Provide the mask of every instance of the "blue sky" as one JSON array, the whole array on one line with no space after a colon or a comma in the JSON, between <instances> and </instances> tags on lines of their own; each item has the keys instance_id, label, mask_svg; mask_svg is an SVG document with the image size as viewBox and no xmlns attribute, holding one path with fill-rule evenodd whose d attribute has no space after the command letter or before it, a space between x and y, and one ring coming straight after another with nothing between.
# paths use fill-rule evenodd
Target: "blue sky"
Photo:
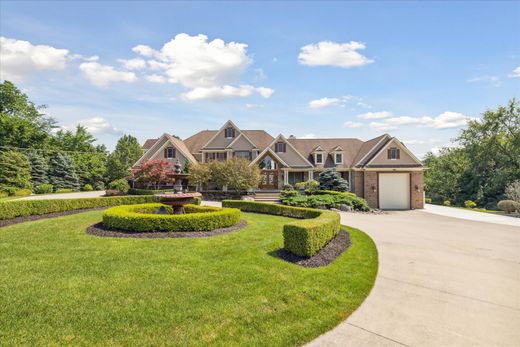
<instances>
[{"instance_id":1,"label":"blue sky","mask_svg":"<svg viewBox=\"0 0 520 347\"><path fill-rule=\"evenodd\" d=\"M49 105L48 111L62 126L71 128L79 122L88 126L100 141L112 149L121 133L131 133L141 141L167 132L186 137L200 130L218 128L230 118L242 129L262 128L274 135L371 138L387 132L400 138L419 156L432 149L448 145L468 119L478 117L487 108L494 108L520 95L520 2L232 2L45 2L1 1L0 6L1 78L12 80L36 102Z\"/></svg>"}]
</instances>

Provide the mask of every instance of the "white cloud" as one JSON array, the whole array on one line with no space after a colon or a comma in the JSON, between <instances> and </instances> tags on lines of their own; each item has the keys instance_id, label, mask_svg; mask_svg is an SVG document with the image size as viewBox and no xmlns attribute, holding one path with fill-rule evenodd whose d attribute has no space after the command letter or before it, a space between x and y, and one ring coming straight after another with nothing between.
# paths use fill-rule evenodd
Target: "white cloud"
<instances>
[{"instance_id":1,"label":"white cloud","mask_svg":"<svg viewBox=\"0 0 520 347\"><path fill-rule=\"evenodd\" d=\"M386 131L398 129L396 127L385 123L379 122L371 122L369 125L369 127L379 131Z\"/></svg>"},{"instance_id":2,"label":"white cloud","mask_svg":"<svg viewBox=\"0 0 520 347\"><path fill-rule=\"evenodd\" d=\"M515 78L520 77L520 66L519 66L515 68L509 76L511 78Z\"/></svg>"},{"instance_id":3,"label":"white cloud","mask_svg":"<svg viewBox=\"0 0 520 347\"><path fill-rule=\"evenodd\" d=\"M167 79L163 76L155 74L151 74L153 75L146 75L145 78L148 81L154 83L166 83L167 81Z\"/></svg>"},{"instance_id":4,"label":"white cloud","mask_svg":"<svg viewBox=\"0 0 520 347\"><path fill-rule=\"evenodd\" d=\"M113 82L125 82L130 83L135 82L137 78L134 72L128 72L115 70L112 66L104 65L97 62L88 62L80 64L79 68L85 77L93 84L100 87L104 87Z\"/></svg>"},{"instance_id":5,"label":"white cloud","mask_svg":"<svg viewBox=\"0 0 520 347\"><path fill-rule=\"evenodd\" d=\"M309 107L315 109L333 106L337 105L341 102L339 98L332 98L324 97L324 98L313 100L311 100L308 104Z\"/></svg>"},{"instance_id":6,"label":"white cloud","mask_svg":"<svg viewBox=\"0 0 520 347\"><path fill-rule=\"evenodd\" d=\"M498 87L501 85L501 81L499 77L498 76L494 76L487 75L483 76L477 76L472 78L467 81L470 83L483 82L488 83L494 87Z\"/></svg>"},{"instance_id":7,"label":"white cloud","mask_svg":"<svg viewBox=\"0 0 520 347\"><path fill-rule=\"evenodd\" d=\"M263 98L269 98L274 91L272 89L260 87L256 88L250 85L243 85L236 87L228 85L223 85L225 86L201 87L195 88L188 92L182 94L182 98L187 101L210 100L222 100L237 97L248 97L256 93L260 94Z\"/></svg>"},{"instance_id":8,"label":"white cloud","mask_svg":"<svg viewBox=\"0 0 520 347\"><path fill-rule=\"evenodd\" d=\"M0 79L7 79L15 81L19 81L23 79L34 71L51 70L62 70L66 68L66 62L69 57L69 50L65 49L58 49L51 46L43 45L34 45L30 42L26 41L8 38L2 36L0 39Z\"/></svg>"},{"instance_id":9,"label":"white cloud","mask_svg":"<svg viewBox=\"0 0 520 347\"><path fill-rule=\"evenodd\" d=\"M183 33L175 35L175 38L166 43L158 52L147 46L141 45L132 48L136 52L147 57L152 57L161 64L156 66L162 68L173 83L179 83L186 87L192 88L203 87L212 87L232 83L245 69L251 62L246 50L247 44L231 42L227 43L220 39L209 41L207 36L200 34L195 37Z\"/></svg>"},{"instance_id":10,"label":"white cloud","mask_svg":"<svg viewBox=\"0 0 520 347\"><path fill-rule=\"evenodd\" d=\"M119 59L118 61L123 65L125 69L132 70L137 70L144 69L146 66L146 61L140 58L136 58L132 59L127 59L129 60L123 59Z\"/></svg>"},{"instance_id":11,"label":"white cloud","mask_svg":"<svg viewBox=\"0 0 520 347\"><path fill-rule=\"evenodd\" d=\"M357 52L366 48L364 44L360 42L352 41L348 43L339 43L328 41L322 41L316 44L311 44L301 47L301 48L298 58L300 63L304 65L315 66L321 66L325 65L334 66L345 68L357 67L372 63L375 61L370 59Z\"/></svg>"},{"instance_id":12,"label":"white cloud","mask_svg":"<svg viewBox=\"0 0 520 347\"><path fill-rule=\"evenodd\" d=\"M133 48L133 51L149 59L146 62L149 68L157 72L154 77L147 77L147 81L160 82L178 83L190 90L182 94L182 98L189 101L209 99L220 100L229 98L250 96L257 93L266 99L273 94L274 90L266 87L255 87L248 85L235 86L242 74L253 61L247 54L247 44L234 42L227 43L219 38L209 41L207 36L200 34L193 37L182 32L165 44L159 51L145 45L139 45ZM266 77L262 69L256 69L256 79L262 79ZM158 76L164 76L161 80Z\"/></svg>"},{"instance_id":13,"label":"white cloud","mask_svg":"<svg viewBox=\"0 0 520 347\"><path fill-rule=\"evenodd\" d=\"M88 132L94 135L103 134L109 134L118 135L122 134L122 132L110 124L109 121L101 117L92 117L94 118L85 119L78 121L78 125L79 124L87 128ZM64 127L67 129L76 128L74 127Z\"/></svg>"},{"instance_id":14,"label":"white cloud","mask_svg":"<svg viewBox=\"0 0 520 347\"><path fill-rule=\"evenodd\" d=\"M263 108L264 106L265 105L257 104L251 104L249 103L245 105L247 109L248 108L250 109L257 108Z\"/></svg>"},{"instance_id":15,"label":"white cloud","mask_svg":"<svg viewBox=\"0 0 520 347\"><path fill-rule=\"evenodd\" d=\"M448 129L461 127L466 125L469 120L476 119L457 112L447 111L435 117L423 116L425 117L416 117L404 116L385 118L378 122L373 122L369 124L370 127L380 131L385 131L397 129L398 126L414 125L419 127L423 127L439 129Z\"/></svg>"},{"instance_id":16,"label":"white cloud","mask_svg":"<svg viewBox=\"0 0 520 347\"><path fill-rule=\"evenodd\" d=\"M430 139L422 140L414 139L410 139L408 140L403 140L402 142L407 145L425 144L429 144L438 143L442 141L438 139Z\"/></svg>"},{"instance_id":17,"label":"white cloud","mask_svg":"<svg viewBox=\"0 0 520 347\"><path fill-rule=\"evenodd\" d=\"M263 80L267 79L267 76L262 68L258 68L254 70L255 72L255 80Z\"/></svg>"},{"instance_id":18,"label":"white cloud","mask_svg":"<svg viewBox=\"0 0 520 347\"><path fill-rule=\"evenodd\" d=\"M357 118L368 120L366 119L382 119L387 118L392 116L392 113L387 111L382 111L378 112L369 112L357 115Z\"/></svg>"},{"instance_id":19,"label":"white cloud","mask_svg":"<svg viewBox=\"0 0 520 347\"><path fill-rule=\"evenodd\" d=\"M347 121L343 123L343 127L346 128L360 128L363 124L358 122L348 121Z\"/></svg>"}]
</instances>

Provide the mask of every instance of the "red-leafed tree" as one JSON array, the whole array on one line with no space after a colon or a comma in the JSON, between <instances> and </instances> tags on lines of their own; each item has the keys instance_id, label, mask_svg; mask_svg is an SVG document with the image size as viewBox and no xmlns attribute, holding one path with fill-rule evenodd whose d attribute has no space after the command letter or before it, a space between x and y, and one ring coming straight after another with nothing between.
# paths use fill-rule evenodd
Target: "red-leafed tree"
<instances>
[{"instance_id":1,"label":"red-leafed tree","mask_svg":"<svg viewBox=\"0 0 520 347\"><path fill-rule=\"evenodd\" d=\"M134 170L134 175L135 181L147 187L148 188L152 187L158 189L162 185L168 184L173 182L172 174L174 174L174 170L173 166L171 162L166 160L150 160L142 163L139 168Z\"/></svg>"}]
</instances>

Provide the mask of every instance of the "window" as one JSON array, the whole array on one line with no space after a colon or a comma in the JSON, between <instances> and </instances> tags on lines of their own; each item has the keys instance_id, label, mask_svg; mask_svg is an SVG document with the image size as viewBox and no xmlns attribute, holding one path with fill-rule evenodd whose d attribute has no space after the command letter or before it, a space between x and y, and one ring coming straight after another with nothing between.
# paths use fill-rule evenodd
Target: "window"
<instances>
[{"instance_id":1,"label":"window","mask_svg":"<svg viewBox=\"0 0 520 347\"><path fill-rule=\"evenodd\" d=\"M279 153L280 152L285 153L286 151L286 144L282 142L279 142L275 144L275 152Z\"/></svg>"},{"instance_id":2,"label":"window","mask_svg":"<svg viewBox=\"0 0 520 347\"><path fill-rule=\"evenodd\" d=\"M294 186L295 184L300 182L304 182L304 173L302 172L289 172L288 175L288 183Z\"/></svg>"},{"instance_id":3,"label":"window","mask_svg":"<svg viewBox=\"0 0 520 347\"><path fill-rule=\"evenodd\" d=\"M275 170L277 169L277 165L275 161L269 156L267 156L260 162L259 167L263 170Z\"/></svg>"},{"instance_id":4,"label":"window","mask_svg":"<svg viewBox=\"0 0 520 347\"><path fill-rule=\"evenodd\" d=\"M235 129L231 127L229 127L225 129L225 137L228 138L234 138L235 136Z\"/></svg>"},{"instance_id":5,"label":"window","mask_svg":"<svg viewBox=\"0 0 520 347\"><path fill-rule=\"evenodd\" d=\"M343 154L341 153L336 153L335 156L335 163L338 164L344 163L343 162Z\"/></svg>"},{"instance_id":6,"label":"window","mask_svg":"<svg viewBox=\"0 0 520 347\"><path fill-rule=\"evenodd\" d=\"M251 152L249 151L235 151L234 154L235 157L238 158L242 158L246 159L251 160Z\"/></svg>"},{"instance_id":7,"label":"window","mask_svg":"<svg viewBox=\"0 0 520 347\"><path fill-rule=\"evenodd\" d=\"M225 152L213 152L209 153L205 153L205 158L207 163L208 162L212 160L226 160L227 158L227 153Z\"/></svg>"},{"instance_id":8,"label":"window","mask_svg":"<svg viewBox=\"0 0 520 347\"><path fill-rule=\"evenodd\" d=\"M315 154L315 160L316 164L322 164L323 162L323 154L319 153Z\"/></svg>"},{"instance_id":9,"label":"window","mask_svg":"<svg viewBox=\"0 0 520 347\"><path fill-rule=\"evenodd\" d=\"M400 159L400 150L397 148L393 147L388 149L388 159L393 160Z\"/></svg>"},{"instance_id":10,"label":"window","mask_svg":"<svg viewBox=\"0 0 520 347\"><path fill-rule=\"evenodd\" d=\"M172 147L168 147L164 149L164 157L167 158L175 158L175 148Z\"/></svg>"}]
</instances>

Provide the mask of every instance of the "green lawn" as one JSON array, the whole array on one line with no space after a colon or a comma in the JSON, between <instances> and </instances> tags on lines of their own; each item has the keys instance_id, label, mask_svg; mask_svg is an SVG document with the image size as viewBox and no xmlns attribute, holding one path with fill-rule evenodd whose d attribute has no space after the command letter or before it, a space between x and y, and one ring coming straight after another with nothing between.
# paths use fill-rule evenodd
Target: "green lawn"
<instances>
[{"instance_id":1,"label":"green lawn","mask_svg":"<svg viewBox=\"0 0 520 347\"><path fill-rule=\"evenodd\" d=\"M0 228L0 345L160 345L279 346L298 345L309 341L338 324L359 306L371 290L377 271L377 251L371 239L359 230L349 229L352 241L351 248L332 264L324 268L308 269L282 261L271 254L283 244L281 228L288 218L254 214L242 214L249 224L246 229L216 237L192 239L120 239L95 237L85 233L85 227L101 220L102 211L95 211L65 217L36 221Z\"/></svg>"}]
</instances>

